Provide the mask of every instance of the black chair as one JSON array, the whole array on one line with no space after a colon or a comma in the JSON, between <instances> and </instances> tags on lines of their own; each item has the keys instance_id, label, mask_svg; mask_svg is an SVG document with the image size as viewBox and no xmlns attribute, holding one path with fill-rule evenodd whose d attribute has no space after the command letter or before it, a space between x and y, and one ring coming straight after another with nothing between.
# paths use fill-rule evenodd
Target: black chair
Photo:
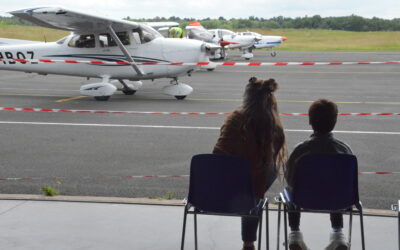
<instances>
[{"instance_id":1,"label":"black chair","mask_svg":"<svg viewBox=\"0 0 400 250\"><path fill-rule=\"evenodd\" d=\"M399 199L398 204L396 204L392 205L392 209L393 211L397 211L398 215L398 238L399 250L400 250L400 201Z\"/></svg>"},{"instance_id":2,"label":"black chair","mask_svg":"<svg viewBox=\"0 0 400 250\"><path fill-rule=\"evenodd\" d=\"M283 204L284 210L284 223L285 249L288 249L287 230L287 214L295 206L301 209L299 211L310 212L320 212L324 213L337 212L349 213L349 243L351 248L352 218L353 213L358 213L360 218L362 249L365 249L364 229L362 204L359 200L358 185L358 168L357 159L354 155L344 154L314 154L301 157L296 166L294 177L294 184L292 193L286 189L281 192L279 199L281 202L278 206L278 244L277 249L279 249L279 231L281 208L281 204Z\"/></svg>"},{"instance_id":3,"label":"black chair","mask_svg":"<svg viewBox=\"0 0 400 250\"><path fill-rule=\"evenodd\" d=\"M258 249L261 250L261 241L263 214L264 208L266 212L265 220L266 226L266 248L269 249L268 212L268 199L256 201L253 191L249 167L246 160L241 158L223 155L211 154L194 155L191 161L189 193L184 210L184 215L181 246L182 250L184 249L187 214L193 214L194 218L194 229L195 249L198 250L197 225L197 215L243 216L259 218L258 241Z\"/></svg>"}]
</instances>

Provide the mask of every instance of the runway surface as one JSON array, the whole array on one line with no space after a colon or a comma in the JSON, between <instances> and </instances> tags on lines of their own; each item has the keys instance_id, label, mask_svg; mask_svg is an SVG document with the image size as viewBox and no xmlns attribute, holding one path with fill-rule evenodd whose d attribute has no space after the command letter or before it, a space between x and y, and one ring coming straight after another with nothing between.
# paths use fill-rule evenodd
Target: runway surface
<instances>
[{"instance_id":1,"label":"runway surface","mask_svg":"<svg viewBox=\"0 0 400 250\"><path fill-rule=\"evenodd\" d=\"M19 178L30 177L34 179L12 179L0 180L0 193L38 194L42 185L53 185L64 195L113 196L129 197L165 197L182 198L187 195L188 185L189 163L192 155L211 151L219 134L219 129L226 115L102 114L0 111L0 178ZM61 76L42 76L18 72L0 71L0 107L121 111L184 112L230 112L240 105L245 85L250 77L274 78L281 84L277 96L281 113L306 113L311 102L319 98L328 98L338 103L340 112L362 113L377 112L400 113L400 65L351 65L347 66L225 67L220 67L213 72L201 71L180 80L194 87L194 93L182 102L162 94L161 87L168 84L169 80L144 81L144 87L133 96L116 94L107 102L100 102L88 97L81 97L78 90L82 84L88 83L87 79ZM350 144L359 161L359 170L365 172L388 171L400 171L400 116L359 116L339 117L335 135ZM365 207L387 209L400 198L399 185L399 174L379 175L359 175L360 196ZM267 57L267 52L258 52L252 61L265 62L275 61L286 62L314 62L381 61L400 60L400 53L351 53L279 52L276 58ZM287 117L282 117L286 132L289 151L299 142L305 140L311 134L307 118L301 116ZM276 182L267 195L273 197L282 187L282 182ZM150 178L125 178L129 176L149 176L178 175L180 177ZM231 53L230 61L242 61L238 54Z\"/></svg>"}]
</instances>

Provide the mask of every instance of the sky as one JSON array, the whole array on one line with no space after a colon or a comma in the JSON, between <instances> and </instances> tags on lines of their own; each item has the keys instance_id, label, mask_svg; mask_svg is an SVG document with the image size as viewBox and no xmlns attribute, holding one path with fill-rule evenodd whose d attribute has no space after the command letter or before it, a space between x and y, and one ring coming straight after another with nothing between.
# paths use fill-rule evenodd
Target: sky
<instances>
[{"instance_id":1,"label":"sky","mask_svg":"<svg viewBox=\"0 0 400 250\"><path fill-rule=\"evenodd\" d=\"M132 18L150 18L158 16L167 18L173 16L182 17L191 17L199 19L208 17L215 18L222 16L228 19L233 18L247 18L250 16L269 18L278 16L291 17L300 17L318 15L323 17L334 16L346 16L354 14L368 18L376 17L388 19L400 18L400 0L329 0L217 0L106 0L81 0L77 1L53 0L0 0L0 16L10 16L5 13L9 11L33 7L52 6L62 6L70 9L77 10L99 15L121 19L129 16Z\"/></svg>"}]
</instances>

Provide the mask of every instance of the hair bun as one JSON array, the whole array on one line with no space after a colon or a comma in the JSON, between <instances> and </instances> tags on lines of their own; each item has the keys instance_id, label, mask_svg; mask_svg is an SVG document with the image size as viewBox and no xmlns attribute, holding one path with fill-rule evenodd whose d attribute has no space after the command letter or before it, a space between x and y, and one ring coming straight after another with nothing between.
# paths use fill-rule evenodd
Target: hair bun
<instances>
[{"instance_id":1,"label":"hair bun","mask_svg":"<svg viewBox=\"0 0 400 250\"><path fill-rule=\"evenodd\" d=\"M256 83L257 82L257 78L256 77L252 77L249 79L249 83Z\"/></svg>"},{"instance_id":2,"label":"hair bun","mask_svg":"<svg viewBox=\"0 0 400 250\"><path fill-rule=\"evenodd\" d=\"M264 81L263 85L264 89L265 90L270 93L271 93L275 92L278 88L279 86L277 82L273 79L271 79L273 78L269 79L265 81Z\"/></svg>"}]
</instances>

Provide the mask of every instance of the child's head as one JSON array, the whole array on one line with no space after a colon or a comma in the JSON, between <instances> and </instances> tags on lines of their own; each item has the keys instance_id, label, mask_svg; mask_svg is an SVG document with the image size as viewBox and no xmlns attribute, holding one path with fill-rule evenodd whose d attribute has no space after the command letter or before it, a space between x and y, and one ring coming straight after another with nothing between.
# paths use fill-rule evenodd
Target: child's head
<instances>
[{"instance_id":1,"label":"child's head","mask_svg":"<svg viewBox=\"0 0 400 250\"><path fill-rule=\"evenodd\" d=\"M313 127L314 132L321 133L328 133L332 131L335 126L337 120L338 110L337 105L333 102L326 99L320 99L314 102L313 102L308 111L309 117L309 124Z\"/></svg>"}]
</instances>

